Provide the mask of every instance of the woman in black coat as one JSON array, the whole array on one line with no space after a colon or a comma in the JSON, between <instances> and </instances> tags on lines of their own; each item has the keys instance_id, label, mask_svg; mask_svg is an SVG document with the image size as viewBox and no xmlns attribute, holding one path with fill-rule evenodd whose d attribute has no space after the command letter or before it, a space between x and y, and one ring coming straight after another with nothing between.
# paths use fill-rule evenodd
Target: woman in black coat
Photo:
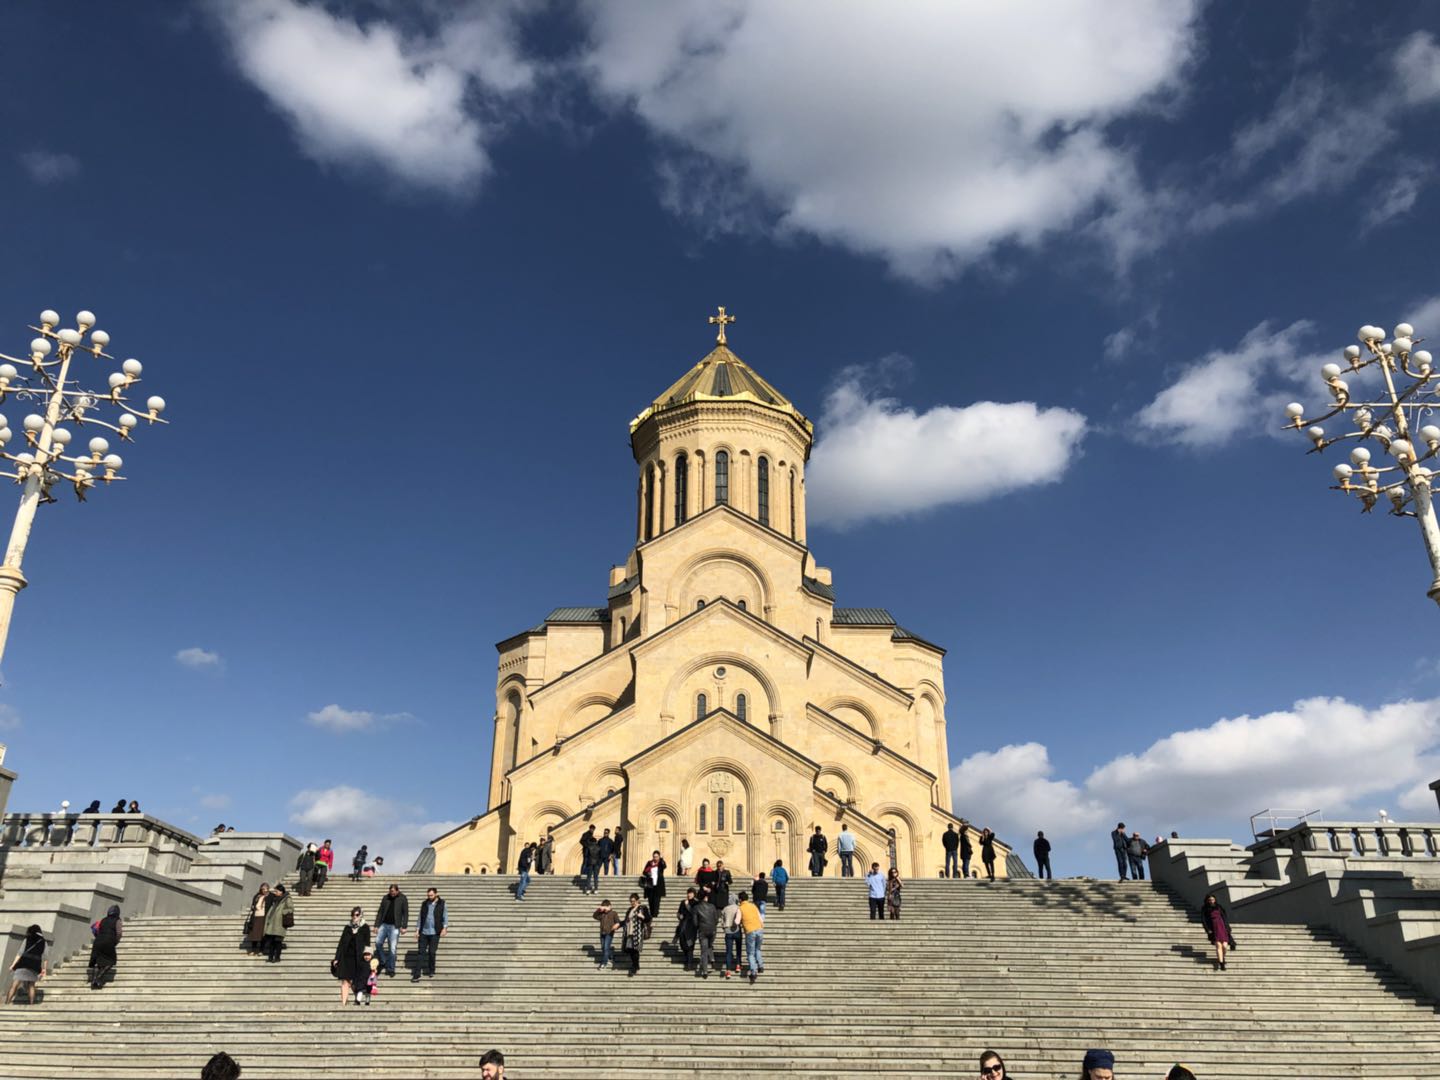
<instances>
[{"instance_id":1,"label":"woman in black coat","mask_svg":"<svg viewBox=\"0 0 1440 1080\"><path fill-rule=\"evenodd\" d=\"M340 1001L342 1005L348 1004L350 991L354 988L356 1004L361 1004L370 968L363 955L371 944L370 927L364 922L362 909L356 906L352 909L350 921L342 931L331 967L333 975L341 981Z\"/></svg>"},{"instance_id":2,"label":"woman in black coat","mask_svg":"<svg viewBox=\"0 0 1440 1080\"><path fill-rule=\"evenodd\" d=\"M89 962L88 977L92 989L99 990L105 979L115 968L118 962L117 947L123 933L123 923L119 906L112 905L105 916L92 927L94 938Z\"/></svg>"}]
</instances>

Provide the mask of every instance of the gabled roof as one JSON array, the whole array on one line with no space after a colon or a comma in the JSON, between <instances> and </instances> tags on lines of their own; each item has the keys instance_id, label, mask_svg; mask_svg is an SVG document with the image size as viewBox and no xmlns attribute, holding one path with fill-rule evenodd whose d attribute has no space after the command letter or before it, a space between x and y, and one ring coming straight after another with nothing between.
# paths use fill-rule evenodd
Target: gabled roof
<instances>
[{"instance_id":1,"label":"gabled roof","mask_svg":"<svg viewBox=\"0 0 1440 1080\"><path fill-rule=\"evenodd\" d=\"M723 344L719 344L684 375L668 388L630 423L631 434L648 418L666 409L693 402L710 401L748 401L788 414L803 426L807 432L813 432L813 424L783 395Z\"/></svg>"}]
</instances>

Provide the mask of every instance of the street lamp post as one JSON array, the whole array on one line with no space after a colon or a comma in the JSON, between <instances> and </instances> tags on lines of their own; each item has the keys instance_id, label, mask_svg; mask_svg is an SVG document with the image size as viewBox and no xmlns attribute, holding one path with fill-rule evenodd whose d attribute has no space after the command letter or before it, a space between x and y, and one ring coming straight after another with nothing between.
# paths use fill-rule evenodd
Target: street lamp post
<instances>
[{"instance_id":1,"label":"street lamp post","mask_svg":"<svg viewBox=\"0 0 1440 1080\"><path fill-rule=\"evenodd\" d=\"M1421 341L1410 324L1401 323L1388 341L1385 329L1370 324L1359 328L1360 345L1349 345L1341 353L1350 374L1359 376L1355 393L1342 375L1348 371L1335 362L1323 365L1321 375L1335 404L1328 412L1307 419L1305 406L1295 401L1286 406L1287 428L1304 431L1313 444L1311 453L1321 452L1338 442L1353 441L1349 462L1334 466L1335 489L1358 498L1367 514L1383 499L1389 500L1392 515L1416 518L1431 565L1432 579L1427 595L1440 604L1440 530L1433 502L1432 483L1434 472L1424 464L1440 455L1440 426L1424 422L1440 404L1440 379L1429 351L1417 348ZM1336 416L1356 429L1331 437L1321 425ZM1378 466L1372 463L1372 452L1366 443L1373 443L1395 463ZM1425 445L1423 452L1417 448L1417 439Z\"/></svg>"},{"instance_id":2,"label":"street lamp post","mask_svg":"<svg viewBox=\"0 0 1440 1080\"><path fill-rule=\"evenodd\" d=\"M55 501L51 489L62 481L69 482L81 502L96 484L126 479L118 474L124 463L102 436L90 438L87 455L65 453L73 435L66 425L102 427L128 442L141 419L149 424L169 422L159 418L167 403L158 396L149 397L143 409L134 407L126 392L141 380L142 364L129 358L108 379L108 392L90 391L80 387L85 374L72 375L72 364L86 359L113 360L104 350L111 340L107 332L94 328L95 316L87 310L77 313L75 328L59 328L60 315L47 309L30 329L38 335L30 343L28 360L0 355L0 403L11 397L44 410L24 417L22 431L27 449L15 454L5 448L14 436L5 417L0 414L0 476L12 479L22 488L18 510L0 568L0 659L4 653L17 593L27 585L21 565L38 506Z\"/></svg>"}]
</instances>

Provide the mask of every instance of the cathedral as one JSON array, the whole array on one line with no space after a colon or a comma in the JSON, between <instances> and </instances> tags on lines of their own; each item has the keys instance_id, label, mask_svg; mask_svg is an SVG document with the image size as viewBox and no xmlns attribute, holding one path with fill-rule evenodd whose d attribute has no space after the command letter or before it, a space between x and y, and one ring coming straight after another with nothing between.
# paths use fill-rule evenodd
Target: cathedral
<instances>
[{"instance_id":1,"label":"cathedral","mask_svg":"<svg viewBox=\"0 0 1440 1080\"><path fill-rule=\"evenodd\" d=\"M839 608L830 570L817 564L807 541L805 471L815 431L810 419L727 346L728 315L720 308L716 346L630 422L631 444L637 468L635 544L623 566L612 567L604 606L556 606L541 623L500 642L488 811L433 842L437 872L492 873L512 871L522 844L553 835L556 873L579 872L581 835L590 827L624 833L624 872L636 874L655 848L674 866L683 838L695 849L695 861L723 859L738 877L783 861L793 874L805 875L807 838L821 825L832 847L827 876L839 873L833 842L843 823L856 838L859 867L896 865L903 876L938 876L943 864L941 833L953 822L945 716L944 649L899 625L885 608ZM997 843L997 873L1005 873L1007 848Z\"/></svg>"}]
</instances>

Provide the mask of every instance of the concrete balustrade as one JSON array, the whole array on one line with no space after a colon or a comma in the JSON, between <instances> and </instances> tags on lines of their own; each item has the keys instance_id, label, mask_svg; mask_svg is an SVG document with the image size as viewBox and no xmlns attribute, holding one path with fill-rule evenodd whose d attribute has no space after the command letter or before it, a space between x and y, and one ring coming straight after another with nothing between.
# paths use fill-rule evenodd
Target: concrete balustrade
<instances>
[{"instance_id":1,"label":"concrete balustrade","mask_svg":"<svg viewBox=\"0 0 1440 1080\"><path fill-rule=\"evenodd\" d=\"M0 819L0 888L0 971L13 958L28 924L39 924L51 942L52 956L58 957L82 947L89 938L89 925L112 904L119 904L127 917L144 914L169 915L241 912L261 880L275 881L293 869L302 845L285 834L231 832L203 840L171 823L143 814L68 814L16 812Z\"/></svg>"},{"instance_id":2,"label":"concrete balustrade","mask_svg":"<svg viewBox=\"0 0 1440 1080\"><path fill-rule=\"evenodd\" d=\"M1332 929L1377 960L1388 964L1431 995L1440 996L1440 830L1440 823L1313 822L1274 832L1244 849L1226 840L1172 840L1151 850L1151 876L1197 908L1208 893L1229 907L1234 923L1301 924Z\"/></svg>"}]
</instances>

